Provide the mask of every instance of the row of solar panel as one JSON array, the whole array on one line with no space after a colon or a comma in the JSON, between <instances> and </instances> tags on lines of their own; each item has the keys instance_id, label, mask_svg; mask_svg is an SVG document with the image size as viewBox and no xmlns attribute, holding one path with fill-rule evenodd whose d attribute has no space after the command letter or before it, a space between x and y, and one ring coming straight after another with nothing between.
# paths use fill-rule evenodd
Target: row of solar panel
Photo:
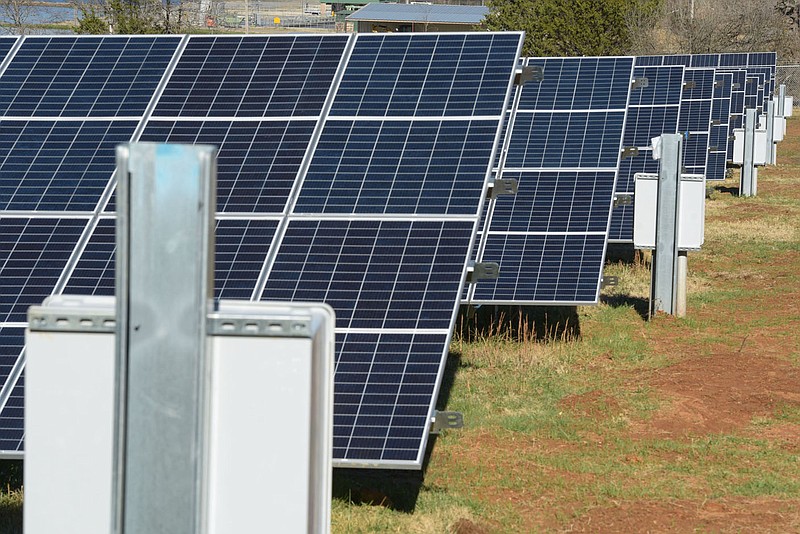
<instances>
[{"instance_id":1,"label":"row of solar panel","mask_svg":"<svg viewBox=\"0 0 800 534\"><path fill-rule=\"evenodd\" d=\"M0 91L6 119L0 122L3 177L16 177L0 194L0 223L9 223L9 269L20 276L9 287L8 323L0 332L12 379L0 391L0 449L22 449L21 398L25 376L16 320L24 320L24 308L53 291L109 294L113 284L113 146L128 139L208 143L220 145L218 210L229 215L218 222L217 294L225 298L320 300L333 304L338 316L334 454L340 464L420 465L466 264L520 37L445 35L410 36L327 36L148 38L37 38L0 40L27 62L27 79L14 54L1 65L0 83L7 73L20 77ZM621 146L649 138L630 124L652 124L633 103L648 104L653 112L682 94L683 68L666 75L681 81L630 92L633 58L574 58L530 61L544 70L543 82L530 84L516 94L513 124L501 159L521 187L516 197L500 197L490 205L492 220L479 248L484 260L501 263L501 280L475 286L473 301L596 302L617 168L634 168L635 157L619 161ZM83 93L58 93L60 76L73 80ZM129 48L139 55L139 63L111 60ZM677 120L679 104L665 110ZM72 211L55 219L48 210ZM309 162L303 178L296 179L303 162ZM154 100L142 99L147 83ZM109 94L121 106L108 108ZM53 225L40 233L37 224Z\"/></svg>"}]
</instances>

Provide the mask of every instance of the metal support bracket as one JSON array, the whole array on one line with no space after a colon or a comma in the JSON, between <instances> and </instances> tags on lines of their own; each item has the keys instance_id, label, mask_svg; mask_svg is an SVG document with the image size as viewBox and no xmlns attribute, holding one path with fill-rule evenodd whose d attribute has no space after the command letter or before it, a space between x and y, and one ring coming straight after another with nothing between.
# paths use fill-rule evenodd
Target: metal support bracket
<instances>
[{"instance_id":1,"label":"metal support bracket","mask_svg":"<svg viewBox=\"0 0 800 534\"><path fill-rule=\"evenodd\" d=\"M716 146L710 146L708 147L708 151L709 153L713 152L717 152L719 150L718 146L714 145Z\"/></svg>"},{"instance_id":2,"label":"metal support bracket","mask_svg":"<svg viewBox=\"0 0 800 534\"><path fill-rule=\"evenodd\" d=\"M649 80L646 76L641 78L635 78L632 80L631 89L640 89L644 88L649 87Z\"/></svg>"},{"instance_id":3,"label":"metal support bracket","mask_svg":"<svg viewBox=\"0 0 800 534\"><path fill-rule=\"evenodd\" d=\"M606 276L604 275L601 280L601 288L617 286L619 282L619 278L616 276Z\"/></svg>"},{"instance_id":4,"label":"metal support bracket","mask_svg":"<svg viewBox=\"0 0 800 534\"><path fill-rule=\"evenodd\" d=\"M444 430L448 429L463 428L463 415L461 412L449 411L434 411L434 414L431 419L430 433L437 435L441 433Z\"/></svg>"},{"instance_id":5,"label":"metal support bracket","mask_svg":"<svg viewBox=\"0 0 800 534\"><path fill-rule=\"evenodd\" d=\"M725 80L723 79L719 80L716 80L714 83L713 87L716 88L720 88L725 86Z\"/></svg>"},{"instance_id":6,"label":"metal support bracket","mask_svg":"<svg viewBox=\"0 0 800 534\"><path fill-rule=\"evenodd\" d=\"M516 195L518 190L518 183L516 179L510 178L502 179L504 178L496 178L490 188L489 193L491 200L501 195Z\"/></svg>"},{"instance_id":7,"label":"metal support bracket","mask_svg":"<svg viewBox=\"0 0 800 534\"><path fill-rule=\"evenodd\" d=\"M616 208L622 206L632 205L633 200L633 193L615 193L613 200L613 207Z\"/></svg>"},{"instance_id":8,"label":"metal support bracket","mask_svg":"<svg viewBox=\"0 0 800 534\"><path fill-rule=\"evenodd\" d=\"M525 85L528 81L540 82L544 79L542 66L523 66L525 67L518 68L515 73L515 77L514 81L515 85Z\"/></svg>"},{"instance_id":9,"label":"metal support bracket","mask_svg":"<svg viewBox=\"0 0 800 534\"><path fill-rule=\"evenodd\" d=\"M688 81L684 82L684 89L692 89L696 88L696 82L693 80Z\"/></svg>"},{"instance_id":10,"label":"metal support bracket","mask_svg":"<svg viewBox=\"0 0 800 534\"><path fill-rule=\"evenodd\" d=\"M741 86L741 84L737 82L732 84L732 89L739 89Z\"/></svg>"},{"instance_id":11,"label":"metal support bracket","mask_svg":"<svg viewBox=\"0 0 800 534\"><path fill-rule=\"evenodd\" d=\"M716 120L712 120L711 123L712 126L716 126L721 125L721 121L718 119L714 119Z\"/></svg>"},{"instance_id":12,"label":"metal support bracket","mask_svg":"<svg viewBox=\"0 0 800 534\"><path fill-rule=\"evenodd\" d=\"M496 279L499 277L500 267L498 263L492 262L478 262L469 266L467 276L467 283L475 283L480 280L489 279Z\"/></svg>"},{"instance_id":13,"label":"metal support bracket","mask_svg":"<svg viewBox=\"0 0 800 534\"><path fill-rule=\"evenodd\" d=\"M623 147L621 155L621 159L625 159L629 157L634 157L639 155L639 148L634 146L629 146L631 147Z\"/></svg>"},{"instance_id":14,"label":"metal support bracket","mask_svg":"<svg viewBox=\"0 0 800 534\"><path fill-rule=\"evenodd\" d=\"M242 316L238 317L227 314L223 316L213 314L208 317L207 328L208 335L227 336L292 337L310 337L312 333L312 321L311 317L300 318L296 317L277 317L266 319L254 317Z\"/></svg>"}]
</instances>

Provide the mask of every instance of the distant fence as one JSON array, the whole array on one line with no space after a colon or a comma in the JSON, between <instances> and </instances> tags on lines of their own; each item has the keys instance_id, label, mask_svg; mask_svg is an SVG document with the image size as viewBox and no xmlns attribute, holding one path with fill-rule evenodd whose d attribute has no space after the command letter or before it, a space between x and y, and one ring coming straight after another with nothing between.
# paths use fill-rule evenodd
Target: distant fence
<instances>
[{"instance_id":1,"label":"distant fence","mask_svg":"<svg viewBox=\"0 0 800 534\"><path fill-rule=\"evenodd\" d=\"M786 85L786 94L795 97L796 105L800 104L800 64L795 65L778 65L776 71L776 87L782 84Z\"/></svg>"}]
</instances>

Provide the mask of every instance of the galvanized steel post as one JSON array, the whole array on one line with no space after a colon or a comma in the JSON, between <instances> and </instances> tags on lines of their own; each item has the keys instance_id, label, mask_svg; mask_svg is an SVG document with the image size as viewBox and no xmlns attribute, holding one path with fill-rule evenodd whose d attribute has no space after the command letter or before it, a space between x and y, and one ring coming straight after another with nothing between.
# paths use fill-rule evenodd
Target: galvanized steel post
<instances>
[{"instance_id":1,"label":"galvanized steel post","mask_svg":"<svg viewBox=\"0 0 800 534\"><path fill-rule=\"evenodd\" d=\"M113 533L152 533L197 534L203 531L204 483L206 464L206 396L210 379L207 358L206 318L212 306L213 291L215 188L215 151L213 147L134 143L117 149L117 242L116 263L117 319L116 416Z\"/></svg>"},{"instance_id":2,"label":"galvanized steel post","mask_svg":"<svg viewBox=\"0 0 800 534\"><path fill-rule=\"evenodd\" d=\"M660 160L656 212L656 226L655 247L652 268L650 309L651 316L658 312L675 314L678 247L678 228L680 184L680 177L682 166L682 150L683 140L681 134L665 134L661 136L660 151Z\"/></svg>"},{"instance_id":3,"label":"galvanized steel post","mask_svg":"<svg viewBox=\"0 0 800 534\"><path fill-rule=\"evenodd\" d=\"M754 171L755 133L757 118L757 109L746 109L744 129L744 138L743 163L741 167L740 187L739 196L753 196Z\"/></svg>"}]
</instances>

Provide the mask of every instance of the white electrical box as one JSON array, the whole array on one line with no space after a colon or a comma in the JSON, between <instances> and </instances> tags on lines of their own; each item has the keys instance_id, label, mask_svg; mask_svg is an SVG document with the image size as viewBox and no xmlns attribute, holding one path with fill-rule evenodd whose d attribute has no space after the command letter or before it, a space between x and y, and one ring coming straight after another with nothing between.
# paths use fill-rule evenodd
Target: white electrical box
<instances>
[{"instance_id":1,"label":"white electrical box","mask_svg":"<svg viewBox=\"0 0 800 534\"><path fill-rule=\"evenodd\" d=\"M779 142L783 141L785 135L786 125L786 119L781 116L777 116L774 118L773 129L773 139L775 142Z\"/></svg>"},{"instance_id":2,"label":"white electrical box","mask_svg":"<svg viewBox=\"0 0 800 534\"><path fill-rule=\"evenodd\" d=\"M767 141L766 130L762 129L755 129L754 157L754 165L766 165ZM745 130L742 128L736 128L734 131L734 146L732 162L739 165L743 164L744 158L744 140Z\"/></svg>"},{"instance_id":3,"label":"white electrical box","mask_svg":"<svg viewBox=\"0 0 800 534\"><path fill-rule=\"evenodd\" d=\"M704 175L688 175L681 175L678 229L678 249L683 250L699 250L704 242L704 228L706 185ZM634 231L634 247L642 249L654 249L656 240L656 221L658 182L658 174L642 173L635 173Z\"/></svg>"},{"instance_id":4,"label":"white electrical box","mask_svg":"<svg viewBox=\"0 0 800 534\"><path fill-rule=\"evenodd\" d=\"M791 117L793 114L793 96L788 96L788 94L785 98L784 109L784 117Z\"/></svg>"},{"instance_id":5,"label":"white electrical box","mask_svg":"<svg viewBox=\"0 0 800 534\"><path fill-rule=\"evenodd\" d=\"M208 423L206 515L207 534L234 532L329 532L330 526L334 337L335 318L332 309L323 304L220 302L218 310L207 317L210 347L210 393ZM115 303L113 298L54 296L29 311L29 328L27 332L25 420L26 429L24 530L26 534L107 534L111 528L115 403Z\"/></svg>"}]
</instances>

